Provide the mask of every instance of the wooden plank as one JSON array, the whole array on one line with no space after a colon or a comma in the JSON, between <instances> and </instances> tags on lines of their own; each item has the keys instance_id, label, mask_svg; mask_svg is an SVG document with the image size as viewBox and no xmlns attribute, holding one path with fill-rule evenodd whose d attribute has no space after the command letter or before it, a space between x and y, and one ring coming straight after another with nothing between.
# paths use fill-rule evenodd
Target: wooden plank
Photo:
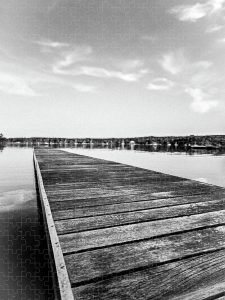
<instances>
[{"instance_id":1,"label":"wooden plank","mask_svg":"<svg viewBox=\"0 0 225 300\"><path fill-rule=\"evenodd\" d=\"M45 183L46 188L54 188L55 186L56 185L62 187L62 188L68 186L74 186L75 188L79 188L79 186L84 186L88 181L88 185L95 184L97 180L99 185L100 184L114 185L118 180L121 185L131 185L147 183L151 183L156 182L154 183L167 182L172 182L185 181L186 179L178 177L165 175L154 174L150 173L150 174L146 173L145 175L142 174L138 175L134 174L129 176L113 176L113 178L103 178L99 176L98 181L97 179L96 181L97 177L93 178L91 177L82 178L81 177L79 181L74 181L74 177L70 182L66 180L65 179L63 183L57 183L56 179L58 179L56 177L52 177L46 176L46 185ZM53 178L56 181L52 182Z\"/></svg>"},{"instance_id":2,"label":"wooden plank","mask_svg":"<svg viewBox=\"0 0 225 300\"><path fill-rule=\"evenodd\" d=\"M184 179L182 180L163 178L152 177L148 178L149 177L142 174L142 175L138 177L126 176L125 178L125 175L116 177L117 178L110 176L105 176L104 174L104 177L99 174L96 174L96 176L89 176L88 178L88 175L81 178L81 177L76 178L72 176L72 174L69 175L71 176L66 177L66 175L62 174L61 175L56 177L48 176L49 173L42 177L45 182L45 185L51 189L55 185L61 185L62 188L68 186L76 188L81 188L85 186L85 184L92 186L97 183L99 184L97 185L117 186L136 185L140 184L140 185L153 183L158 184L166 182L168 183L171 182L178 182L185 181Z\"/></svg>"},{"instance_id":3,"label":"wooden plank","mask_svg":"<svg viewBox=\"0 0 225 300\"><path fill-rule=\"evenodd\" d=\"M107 214L111 214L121 212L129 212L155 208L175 206L184 204L204 202L211 201L220 200L225 202L225 195L219 193L215 193L211 195L202 195L181 197L169 198L158 199L138 201L126 202L130 200L129 197L123 197L124 201L118 204L114 204L98 205L88 206L92 204L89 202L85 202L86 206L85 207L82 202L73 201L75 200L60 202L51 202L51 207L54 220L57 220L69 218L75 218L91 216L98 216ZM80 208L81 204L83 207Z\"/></svg>"},{"instance_id":4,"label":"wooden plank","mask_svg":"<svg viewBox=\"0 0 225 300\"><path fill-rule=\"evenodd\" d=\"M159 190L162 191L169 188L170 190L183 189L193 189L197 188L201 190L211 191L215 190L211 186L203 185L196 182L191 181L187 181L173 182L161 182L153 183L149 182L144 184L138 183L140 184L130 185L131 184L122 185L118 182L110 185L104 184L99 184L96 186L97 181L95 184L96 185L87 183L80 188L72 185L64 187L60 187L56 186L55 188L48 188L47 190L49 195L54 195L59 191L64 194L71 193L75 192L79 194L90 193L93 195L101 194L106 192L110 194L110 192L119 192L132 194L137 193L149 193L154 192ZM56 187L58 188L56 192Z\"/></svg>"},{"instance_id":5,"label":"wooden plank","mask_svg":"<svg viewBox=\"0 0 225 300\"><path fill-rule=\"evenodd\" d=\"M211 192L217 191L217 189L212 189L211 187L205 186L200 188L199 186L187 187L177 187L177 190L170 187L162 187L161 190L158 186L150 188L152 189L148 191L137 190L133 189L118 189L98 192L94 193L89 189L81 191L71 190L63 191L57 190L53 192L46 192L49 197L50 201L54 201L55 197L58 197L58 201L66 201L73 197L74 200L85 199L93 199L101 197L125 196L132 195L137 195L137 197L144 195L144 194L149 196L156 196L160 192L158 199L162 193L167 193L171 197L184 195L187 193L190 195L203 193L207 194Z\"/></svg>"},{"instance_id":6,"label":"wooden plank","mask_svg":"<svg viewBox=\"0 0 225 300\"><path fill-rule=\"evenodd\" d=\"M139 180L131 182L132 181L125 181L124 183L122 179L118 179L118 181L114 180L105 180L103 181L94 179L96 180L90 181L88 180L84 181L80 181L68 183L67 184L63 183L59 180L59 182L55 182L55 184L50 183L45 180L44 179L46 189L50 192L53 191L56 187L61 190L64 191L77 189L75 190L81 190L87 188L95 188L97 183L98 188L119 189L123 188L124 189L137 189L143 191L147 191L153 186L162 184L162 186L169 185L173 183L180 182L181 182L181 180L180 181L164 180L147 180L143 178L143 181ZM185 182L185 180L182 181L183 182Z\"/></svg>"},{"instance_id":7,"label":"wooden plank","mask_svg":"<svg viewBox=\"0 0 225 300\"><path fill-rule=\"evenodd\" d=\"M190 190L187 190L184 195L178 191L176 194L171 192L161 192L148 194L134 195L130 194L128 195L104 197L83 199L76 199L76 200L72 197L66 197L62 199L60 197L56 197L49 196L49 201L51 205L51 210L63 210L67 208L75 208L73 209L83 208L86 212L92 207L96 207L96 209L100 206L104 207L111 204L111 207L119 205L128 205L132 206L132 202L135 205L139 203L141 207L141 205L145 202L157 201L158 199L163 201L166 200L170 201L175 201L184 198L184 199L188 198L189 199L192 197L196 197L196 199L208 197L208 200L213 199L218 199L214 197L224 198L225 194L217 191L213 192L207 194L196 191L195 193L190 192ZM88 206L89 208L85 210Z\"/></svg>"},{"instance_id":8,"label":"wooden plank","mask_svg":"<svg viewBox=\"0 0 225 300\"><path fill-rule=\"evenodd\" d=\"M50 265L54 265L57 278L57 292L55 289L55 299L68 300L73 300L74 298L70 282L68 275L66 266L60 245L57 233L56 232L55 225L52 216L50 207L43 183L38 162L34 153L34 160L35 168L41 203L43 215L45 222L45 227L46 233L49 238L48 243L49 250L49 254L54 256L49 256L55 261ZM53 278L56 276L53 274ZM55 288L56 290L56 285Z\"/></svg>"},{"instance_id":9,"label":"wooden plank","mask_svg":"<svg viewBox=\"0 0 225 300\"><path fill-rule=\"evenodd\" d=\"M225 209L220 211L212 212L196 215L175 218L163 220L153 221L129 225L120 226L109 228L100 229L62 235L59 237L63 253L68 253L100 247L104 247L106 246L139 240L147 239L158 236L171 234L189 230L198 229L208 226L224 224L225 222Z\"/></svg>"},{"instance_id":10,"label":"wooden plank","mask_svg":"<svg viewBox=\"0 0 225 300\"><path fill-rule=\"evenodd\" d=\"M168 175L164 174L152 173L151 171L143 173L143 172L138 173L136 172L133 173L126 170L126 174L122 173L121 175L118 170L114 172L107 171L104 177L100 176L100 173L96 174L99 181L103 183L108 183L112 182L114 185L114 182L119 181L125 184L132 184L142 182L140 183L159 182L170 182L185 181L186 179L178 177ZM90 174L87 173L85 177L79 176L78 179L80 180L73 181L74 178L71 176L67 176L72 174L71 170L70 172L58 172L57 168L57 177L55 172L49 172L47 171L43 172L43 178L47 181L49 186L53 185L57 182L50 182L57 180L58 176L64 175L62 179L66 176L66 180L61 185L76 184L74 185L85 183L87 182L91 183L96 181L96 176L95 178ZM76 172L72 172L77 173L77 169ZM104 172L99 172L102 173Z\"/></svg>"},{"instance_id":11,"label":"wooden plank","mask_svg":"<svg viewBox=\"0 0 225 300\"><path fill-rule=\"evenodd\" d=\"M225 225L216 227L163 237L150 240L115 246L88 251L81 253L70 254L65 256L65 260L67 265L69 275L72 283L80 283L84 281L89 281L95 279L96 281L113 275L114 274L129 273L133 270L140 269L146 267L150 268L163 263L172 261L176 259L181 259L201 253L216 250L225 247Z\"/></svg>"},{"instance_id":12,"label":"wooden plank","mask_svg":"<svg viewBox=\"0 0 225 300\"><path fill-rule=\"evenodd\" d=\"M42 173L43 179L49 181L49 184L54 184L57 178L61 178L63 183L68 183L92 181L96 181L96 177L101 183L106 182L110 180L114 182L119 181L125 184L129 184L129 180L133 185L133 182L147 182L145 183L152 182L180 182L187 181L187 179L179 179L179 178L167 175L168 176L157 174L152 174L150 170L149 173L143 172L133 172L126 169L121 174L117 168L113 173L107 170L101 170L100 166L94 169L78 170L72 170L74 171L69 170L61 171L57 168L51 172L47 169L44 171L42 168ZM76 175L76 181L73 180ZM57 174L54 173L57 171ZM101 176L104 174L104 177Z\"/></svg>"},{"instance_id":13,"label":"wooden plank","mask_svg":"<svg viewBox=\"0 0 225 300\"><path fill-rule=\"evenodd\" d=\"M146 269L122 275L117 275L114 277L83 285L73 288L74 294L78 300L80 299L91 300L95 299L101 300L130 299L147 300L145 299L158 300L184 300L197 299L199 300L214 299L216 298L210 298L225 292L225 251L221 250L213 253L209 253L189 258L159 266Z\"/></svg>"},{"instance_id":14,"label":"wooden plank","mask_svg":"<svg viewBox=\"0 0 225 300\"><path fill-rule=\"evenodd\" d=\"M58 234L63 234L73 232L77 232L94 229L103 228L139 223L143 222L177 217L184 216L188 216L210 212L225 209L225 200L215 200L215 201L195 203L189 204L180 205L173 207L168 207L152 209L145 210L132 212L126 212L111 214L107 214L99 216L89 217L85 217L73 219L68 219L55 221L56 230Z\"/></svg>"}]
</instances>

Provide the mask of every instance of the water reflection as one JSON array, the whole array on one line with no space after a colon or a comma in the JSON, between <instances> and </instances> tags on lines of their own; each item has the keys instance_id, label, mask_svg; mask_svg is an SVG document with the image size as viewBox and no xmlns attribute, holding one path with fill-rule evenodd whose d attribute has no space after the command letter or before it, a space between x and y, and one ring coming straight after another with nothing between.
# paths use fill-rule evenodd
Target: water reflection
<instances>
[{"instance_id":1,"label":"water reflection","mask_svg":"<svg viewBox=\"0 0 225 300\"><path fill-rule=\"evenodd\" d=\"M202 155L206 154L207 155L225 155L225 150L224 148L212 149L207 149L201 148L197 149L184 147L173 146L155 145L140 145L132 143L129 145L124 145L123 143L120 145L110 144L112 143L108 144L97 145L92 143L93 144L73 145L69 146L69 148L74 148L97 149L101 149L122 150L127 150L149 152L160 152L175 153L180 154L178 153L189 155L195 155L197 154ZM55 145L51 147L58 148L68 148L68 145L63 145L59 146Z\"/></svg>"},{"instance_id":2,"label":"water reflection","mask_svg":"<svg viewBox=\"0 0 225 300\"><path fill-rule=\"evenodd\" d=\"M0 143L0 152L2 152L5 146L4 144Z\"/></svg>"},{"instance_id":3,"label":"water reflection","mask_svg":"<svg viewBox=\"0 0 225 300\"><path fill-rule=\"evenodd\" d=\"M32 149L2 148L0 155L0 189L1 193L0 200L0 225L1 229L0 242L0 280L1 284L0 295L0 299L4 300L19 299L53 299L52 286L48 262L48 255L46 242L44 232L40 222L40 216L38 213L37 198L32 159Z\"/></svg>"},{"instance_id":4,"label":"water reflection","mask_svg":"<svg viewBox=\"0 0 225 300\"><path fill-rule=\"evenodd\" d=\"M149 152L154 152L171 153L191 155L205 155L203 154L209 155L220 156L225 155L225 148L221 147L208 147L200 146L195 148L193 145L193 147L185 145L172 144L168 143L160 144L154 143L146 145L140 144L136 144L132 141L128 144L116 142L104 142L97 144L92 142L88 143L85 141L81 143L67 144L69 143L48 144L48 143L40 145L36 145L35 147L48 148L69 148L82 149L80 148L87 149L99 149L122 150L127 150ZM14 143L10 144L7 144L7 148L29 148L33 149L34 145L32 144L27 144ZM5 146L0 144L0 151L4 151L3 150Z\"/></svg>"}]
</instances>

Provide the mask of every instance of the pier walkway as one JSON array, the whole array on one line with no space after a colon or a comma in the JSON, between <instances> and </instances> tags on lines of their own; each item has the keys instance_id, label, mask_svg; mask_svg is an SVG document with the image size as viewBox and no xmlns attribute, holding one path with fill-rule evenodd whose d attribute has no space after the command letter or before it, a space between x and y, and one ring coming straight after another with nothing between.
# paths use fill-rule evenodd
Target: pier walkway
<instances>
[{"instance_id":1,"label":"pier walkway","mask_svg":"<svg viewBox=\"0 0 225 300\"><path fill-rule=\"evenodd\" d=\"M55 149L36 149L34 157L36 173L54 276L55 288L58 299L68 300L72 299L93 300L134 300L151 299L210 300L214 299L225 300L225 190L219 187L161 173L113 162L70 153Z\"/></svg>"}]
</instances>

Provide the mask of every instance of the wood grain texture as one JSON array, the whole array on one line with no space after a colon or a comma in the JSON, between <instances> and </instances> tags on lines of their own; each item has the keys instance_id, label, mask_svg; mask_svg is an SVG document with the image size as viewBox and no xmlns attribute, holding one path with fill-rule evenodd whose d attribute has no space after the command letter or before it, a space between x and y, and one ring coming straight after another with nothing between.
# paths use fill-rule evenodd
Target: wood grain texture
<instances>
[{"instance_id":1,"label":"wood grain texture","mask_svg":"<svg viewBox=\"0 0 225 300\"><path fill-rule=\"evenodd\" d=\"M89 207L87 202L85 202L86 207L82 203L75 201L71 200L63 203L59 202L55 202L51 203L51 207L53 212L54 219L57 220L69 218L76 218L92 216L98 216L108 214L113 214L121 212L133 212L137 211L157 208L164 207L178 206L183 204L200 203L212 201L220 200L225 202L225 196L220 193L215 193L211 195L201 195L180 197L170 198L156 199L139 201L127 202L126 201L127 198L123 197L124 201L125 202L117 204L111 205L112 204L98 205L91 205L91 202ZM84 207L80 207L81 204Z\"/></svg>"},{"instance_id":2,"label":"wood grain texture","mask_svg":"<svg viewBox=\"0 0 225 300\"><path fill-rule=\"evenodd\" d=\"M163 206L164 202L168 201L168 206L170 206L169 202L174 203L179 203L180 199L181 203L189 203L194 202L207 201L219 199L223 199L225 196L225 192L216 191L208 193L202 193L197 191L193 194L188 191L183 195L173 195L169 192L160 192L151 194L135 195L128 195L109 197L104 197L84 199L73 199L73 197L69 197L64 199L66 201L57 201L62 199L59 197L48 197L52 200L50 201L52 210L58 211L73 208L79 211L79 208L82 208L83 213L89 215L89 209L92 213L92 209L101 209L99 206L106 207L106 205L110 205L116 209L118 204L119 205L128 207L132 207L134 201L134 206L140 205L140 209L145 202L149 201L149 203L153 200L157 200L163 204L158 207ZM157 202L152 202L154 207L157 207L157 204L154 205Z\"/></svg>"},{"instance_id":3,"label":"wood grain texture","mask_svg":"<svg viewBox=\"0 0 225 300\"><path fill-rule=\"evenodd\" d=\"M104 280L80 286L73 289L76 299L94 299L99 300L132 299L145 300L143 299L160 300L185 300L194 299L202 300L224 292L225 290L224 278L225 266L225 251L219 251L215 253L203 254L196 257L183 260L156 267L149 268L144 270L117 276Z\"/></svg>"},{"instance_id":4,"label":"wood grain texture","mask_svg":"<svg viewBox=\"0 0 225 300\"><path fill-rule=\"evenodd\" d=\"M143 241L138 241L134 243L108 247L85 252L66 255L65 258L72 284L90 280L93 278L100 278L108 276L111 274L118 274L129 270L129 274L133 270L146 267L150 268L155 265L171 261L175 259L179 259L207 251L215 250L225 247L225 226L220 226L216 227L199 230Z\"/></svg>"},{"instance_id":5,"label":"wood grain texture","mask_svg":"<svg viewBox=\"0 0 225 300\"><path fill-rule=\"evenodd\" d=\"M99 159L65 152L55 149L36 149L35 151L55 225L75 299L87 300L92 299L116 300L151 299L203 300L224 299L225 293L225 189L179 177Z\"/></svg>"},{"instance_id":6,"label":"wood grain texture","mask_svg":"<svg viewBox=\"0 0 225 300\"><path fill-rule=\"evenodd\" d=\"M128 242L150 238L162 235L168 235L177 232L196 229L208 226L223 224L225 223L225 209L220 211L212 212L169 219L146 222L133 224L132 225L116 226L112 228L107 228L80 232L61 235L59 237L63 252L63 253L67 253L101 247Z\"/></svg>"},{"instance_id":7,"label":"wood grain texture","mask_svg":"<svg viewBox=\"0 0 225 300\"><path fill-rule=\"evenodd\" d=\"M225 200L215 200L215 201L187 204L170 207L159 208L130 212L105 213L105 215L89 217L82 217L74 219L67 219L56 221L55 222L56 227L59 234L63 234L71 232L76 232L94 229L112 227L131 224L139 223L143 222L176 217L183 216L188 216L200 214L213 211L217 211L225 208Z\"/></svg>"}]
</instances>

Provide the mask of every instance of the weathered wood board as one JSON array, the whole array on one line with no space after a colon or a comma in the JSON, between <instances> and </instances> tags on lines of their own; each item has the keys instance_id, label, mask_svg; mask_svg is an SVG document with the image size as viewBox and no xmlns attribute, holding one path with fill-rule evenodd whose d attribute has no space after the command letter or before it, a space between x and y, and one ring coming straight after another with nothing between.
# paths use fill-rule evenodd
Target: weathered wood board
<instances>
[{"instance_id":1,"label":"weathered wood board","mask_svg":"<svg viewBox=\"0 0 225 300\"><path fill-rule=\"evenodd\" d=\"M90 157L70 153L55 149L35 149L35 157L39 168L55 229L60 246L74 299L84 300L95 299L109 300L160 299L186 300L193 299L199 300L225 299L225 190L219 187L157 172Z\"/></svg>"}]
</instances>

